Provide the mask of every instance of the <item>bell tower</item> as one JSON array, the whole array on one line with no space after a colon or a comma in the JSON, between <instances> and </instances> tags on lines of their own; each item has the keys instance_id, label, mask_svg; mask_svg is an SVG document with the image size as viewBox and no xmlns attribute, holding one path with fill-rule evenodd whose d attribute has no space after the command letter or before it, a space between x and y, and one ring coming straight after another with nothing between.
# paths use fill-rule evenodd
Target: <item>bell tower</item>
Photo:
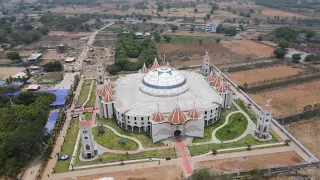
<instances>
[{"instance_id":1,"label":"bell tower","mask_svg":"<svg viewBox=\"0 0 320 180\"><path fill-rule=\"evenodd\" d=\"M81 120L83 118L80 118L79 126L80 126L81 143L82 147L82 156L89 159L95 156L96 154L94 147L94 139L92 133L92 128L91 121Z\"/></svg>"},{"instance_id":2,"label":"bell tower","mask_svg":"<svg viewBox=\"0 0 320 180\"><path fill-rule=\"evenodd\" d=\"M97 77L96 77L98 85L99 84L104 84L104 75L105 73L104 68L102 64L98 64L96 68L97 73Z\"/></svg>"},{"instance_id":3,"label":"bell tower","mask_svg":"<svg viewBox=\"0 0 320 180\"><path fill-rule=\"evenodd\" d=\"M272 99L268 100L267 101L266 105L262 106L261 108L262 108L260 112L259 118L257 124L255 132L255 136L259 139L264 140L270 140L272 137L270 133L271 124L272 120L272 106L269 104L271 100Z\"/></svg>"},{"instance_id":4,"label":"bell tower","mask_svg":"<svg viewBox=\"0 0 320 180\"><path fill-rule=\"evenodd\" d=\"M210 74L211 68L210 61L210 57L208 55L208 51L206 51L206 55L204 56L203 57L203 62L201 70L203 75L206 76L208 76Z\"/></svg>"}]
</instances>

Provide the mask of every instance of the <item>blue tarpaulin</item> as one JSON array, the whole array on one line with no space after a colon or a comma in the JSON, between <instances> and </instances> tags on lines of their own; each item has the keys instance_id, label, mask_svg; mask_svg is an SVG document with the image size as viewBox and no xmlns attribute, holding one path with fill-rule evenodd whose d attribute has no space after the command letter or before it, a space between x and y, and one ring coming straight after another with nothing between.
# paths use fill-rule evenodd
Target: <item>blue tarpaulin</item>
<instances>
[{"instance_id":1,"label":"blue tarpaulin","mask_svg":"<svg viewBox=\"0 0 320 180\"><path fill-rule=\"evenodd\" d=\"M25 83L21 82L14 82L10 84L12 85L10 86L19 87L21 86Z\"/></svg>"},{"instance_id":2,"label":"blue tarpaulin","mask_svg":"<svg viewBox=\"0 0 320 180\"><path fill-rule=\"evenodd\" d=\"M16 92L11 92L4 95L11 96L15 96L20 94L20 92L18 91Z\"/></svg>"},{"instance_id":3,"label":"blue tarpaulin","mask_svg":"<svg viewBox=\"0 0 320 180\"><path fill-rule=\"evenodd\" d=\"M55 90L41 90L37 92L46 92L55 94L56 98L56 100L51 104L49 105L52 106L64 106L66 102L66 98L68 94L68 91L70 90L66 89L59 89Z\"/></svg>"},{"instance_id":4,"label":"blue tarpaulin","mask_svg":"<svg viewBox=\"0 0 320 180\"><path fill-rule=\"evenodd\" d=\"M4 81L0 81L0 86L5 85L7 83Z\"/></svg>"},{"instance_id":5,"label":"blue tarpaulin","mask_svg":"<svg viewBox=\"0 0 320 180\"><path fill-rule=\"evenodd\" d=\"M51 131L54 127L54 125L58 117L59 113L60 112L51 112L49 116L48 120L45 126L45 129L46 127L48 133L51 132Z\"/></svg>"}]
</instances>

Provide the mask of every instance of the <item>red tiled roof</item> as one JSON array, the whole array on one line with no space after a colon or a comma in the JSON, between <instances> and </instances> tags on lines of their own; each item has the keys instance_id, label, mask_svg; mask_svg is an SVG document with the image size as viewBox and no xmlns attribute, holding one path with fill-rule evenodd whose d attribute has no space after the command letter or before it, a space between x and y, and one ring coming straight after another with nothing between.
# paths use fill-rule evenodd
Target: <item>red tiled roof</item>
<instances>
[{"instance_id":1,"label":"red tiled roof","mask_svg":"<svg viewBox=\"0 0 320 180\"><path fill-rule=\"evenodd\" d=\"M218 88L223 82L223 78L221 76L217 76L211 84L216 88Z\"/></svg>"},{"instance_id":2,"label":"red tiled roof","mask_svg":"<svg viewBox=\"0 0 320 180\"><path fill-rule=\"evenodd\" d=\"M159 111L155 113L154 113L151 118L153 118L151 119L155 122L163 122L165 120L163 114Z\"/></svg>"},{"instance_id":3,"label":"red tiled roof","mask_svg":"<svg viewBox=\"0 0 320 180\"><path fill-rule=\"evenodd\" d=\"M146 67L145 62L141 70L139 71L142 73L147 73L148 71L148 69Z\"/></svg>"},{"instance_id":4,"label":"red tiled roof","mask_svg":"<svg viewBox=\"0 0 320 180\"><path fill-rule=\"evenodd\" d=\"M101 92L102 89L97 89L96 92L97 95L100 96Z\"/></svg>"},{"instance_id":5,"label":"red tiled roof","mask_svg":"<svg viewBox=\"0 0 320 180\"><path fill-rule=\"evenodd\" d=\"M115 88L114 82L113 84L110 80L110 82L107 83L109 84L107 84L109 88L113 89L114 88Z\"/></svg>"},{"instance_id":6,"label":"red tiled roof","mask_svg":"<svg viewBox=\"0 0 320 180\"><path fill-rule=\"evenodd\" d=\"M261 107L265 110L269 111L273 109L274 108L270 105L264 105Z\"/></svg>"},{"instance_id":7,"label":"red tiled roof","mask_svg":"<svg viewBox=\"0 0 320 180\"><path fill-rule=\"evenodd\" d=\"M210 56L206 55L204 55L203 58L206 59L210 59Z\"/></svg>"},{"instance_id":8,"label":"red tiled roof","mask_svg":"<svg viewBox=\"0 0 320 180\"><path fill-rule=\"evenodd\" d=\"M101 96L106 97L106 96L109 92L109 94L114 94L114 92L112 88L107 85L105 85L102 89Z\"/></svg>"},{"instance_id":9,"label":"red tiled roof","mask_svg":"<svg viewBox=\"0 0 320 180\"><path fill-rule=\"evenodd\" d=\"M224 82L223 81L221 85L220 83L220 87L219 85L216 90L218 91L216 92L223 93L224 93L228 91L228 83Z\"/></svg>"},{"instance_id":10,"label":"red tiled roof","mask_svg":"<svg viewBox=\"0 0 320 180\"><path fill-rule=\"evenodd\" d=\"M88 121L84 120L86 121L80 121L79 124L80 127L91 127L91 121Z\"/></svg>"},{"instance_id":11,"label":"red tiled roof","mask_svg":"<svg viewBox=\"0 0 320 180\"><path fill-rule=\"evenodd\" d=\"M114 100L113 96L109 93L107 93L104 99L105 102L110 102L114 101Z\"/></svg>"},{"instance_id":12,"label":"red tiled roof","mask_svg":"<svg viewBox=\"0 0 320 180\"><path fill-rule=\"evenodd\" d=\"M215 80L216 76L216 74L212 71L211 71L207 78L207 79L209 82L213 82Z\"/></svg>"},{"instance_id":13,"label":"red tiled roof","mask_svg":"<svg viewBox=\"0 0 320 180\"><path fill-rule=\"evenodd\" d=\"M187 119L185 114L183 113L179 107L178 105L170 114L168 118L168 122L169 120L171 123L178 124L184 123Z\"/></svg>"},{"instance_id":14,"label":"red tiled roof","mask_svg":"<svg viewBox=\"0 0 320 180\"><path fill-rule=\"evenodd\" d=\"M151 68L152 69L156 69L160 67L160 66L158 62L156 57L155 56L155 60Z\"/></svg>"},{"instance_id":15,"label":"red tiled roof","mask_svg":"<svg viewBox=\"0 0 320 180\"><path fill-rule=\"evenodd\" d=\"M196 108L192 108L188 113L189 118L193 119L197 119L200 118L200 114L198 110Z\"/></svg>"}]
</instances>

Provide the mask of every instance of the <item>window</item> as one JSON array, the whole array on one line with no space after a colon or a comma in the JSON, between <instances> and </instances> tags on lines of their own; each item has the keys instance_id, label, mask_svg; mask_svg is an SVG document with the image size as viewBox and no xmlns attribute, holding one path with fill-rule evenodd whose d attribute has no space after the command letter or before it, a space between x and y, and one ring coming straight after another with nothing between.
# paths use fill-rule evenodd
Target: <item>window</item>
<instances>
[{"instance_id":1,"label":"window","mask_svg":"<svg viewBox=\"0 0 320 180\"><path fill-rule=\"evenodd\" d=\"M204 118L207 118L207 116L204 116Z\"/></svg>"},{"instance_id":2,"label":"window","mask_svg":"<svg viewBox=\"0 0 320 180\"><path fill-rule=\"evenodd\" d=\"M127 119L130 119L129 115L128 117L127 115Z\"/></svg>"},{"instance_id":3,"label":"window","mask_svg":"<svg viewBox=\"0 0 320 180\"><path fill-rule=\"evenodd\" d=\"M82 132L85 133L83 134L87 133L87 130L86 130Z\"/></svg>"},{"instance_id":4,"label":"window","mask_svg":"<svg viewBox=\"0 0 320 180\"><path fill-rule=\"evenodd\" d=\"M90 146L87 144L86 146L86 150L90 150Z\"/></svg>"},{"instance_id":5,"label":"window","mask_svg":"<svg viewBox=\"0 0 320 180\"><path fill-rule=\"evenodd\" d=\"M150 124L150 122L147 123Z\"/></svg>"},{"instance_id":6,"label":"window","mask_svg":"<svg viewBox=\"0 0 320 180\"><path fill-rule=\"evenodd\" d=\"M205 111L205 114L207 114L207 111Z\"/></svg>"},{"instance_id":7,"label":"window","mask_svg":"<svg viewBox=\"0 0 320 180\"><path fill-rule=\"evenodd\" d=\"M88 139L88 137L84 137L84 139Z\"/></svg>"},{"instance_id":8,"label":"window","mask_svg":"<svg viewBox=\"0 0 320 180\"><path fill-rule=\"evenodd\" d=\"M144 120L143 116L142 118L141 116L141 120Z\"/></svg>"},{"instance_id":9,"label":"window","mask_svg":"<svg viewBox=\"0 0 320 180\"><path fill-rule=\"evenodd\" d=\"M150 117L148 117L148 120L150 120Z\"/></svg>"},{"instance_id":10,"label":"window","mask_svg":"<svg viewBox=\"0 0 320 180\"><path fill-rule=\"evenodd\" d=\"M136 120L136 117L134 117L134 120Z\"/></svg>"},{"instance_id":11,"label":"window","mask_svg":"<svg viewBox=\"0 0 320 180\"><path fill-rule=\"evenodd\" d=\"M141 122L141 125L144 125L144 122Z\"/></svg>"},{"instance_id":12,"label":"window","mask_svg":"<svg viewBox=\"0 0 320 180\"><path fill-rule=\"evenodd\" d=\"M130 121L128 121L126 122L130 124Z\"/></svg>"},{"instance_id":13,"label":"window","mask_svg":"<svg viewBox=\"0 0 320 180\"><path fill-rule=\"evenodd\" d=\"M211 113L213 113L213 110L211 110Z\"/></svg>"},{"instance_id":14,"label":"window","mask_svg":"<svg viewBox=\"0 0 320 180\"><path fill-rule=\"evenodd\" d=\"M134 122L135 126L137 123L138 122Z\"/></svg>"}]
</instances>

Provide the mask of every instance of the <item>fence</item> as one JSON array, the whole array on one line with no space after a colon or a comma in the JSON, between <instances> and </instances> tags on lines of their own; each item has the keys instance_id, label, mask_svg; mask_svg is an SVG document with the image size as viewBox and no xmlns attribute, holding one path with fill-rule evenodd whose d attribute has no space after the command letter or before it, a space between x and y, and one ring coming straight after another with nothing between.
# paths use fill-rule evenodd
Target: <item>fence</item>
<instances>
[{"instance_id":1,"label":"fence","mask_svg":"<svg viewBox=\"0 0 320 180\"><path fill-rule=\"evenodd\" d=\"M295 115L284 117L275 118L279 123L280 121L282 125L292 122L300 121L304 120L313 119L315 117L320 117L320 109L314 109L314 110L303 112Z\"/></svg>"},{"instance_id":2,"label":"fence","mask_svg":"<svg viewBox=\"0 0 320 180\"><path fill-rule=\"evenodd\" d=\"M310 157L313 159L313 163L319 164L319 160L306 148L292 135L282 126L274 119L272 119L272 123L277 127L292 141L301 149ZM222 72L216 67L214 66L212 67L216 69L216 71L220 72L223 77L236 89L251 103L259 110L261 110L261 107L250 97L244 92L240 89L239 89L237 85Z\"/></svg>"}]
</instances>

